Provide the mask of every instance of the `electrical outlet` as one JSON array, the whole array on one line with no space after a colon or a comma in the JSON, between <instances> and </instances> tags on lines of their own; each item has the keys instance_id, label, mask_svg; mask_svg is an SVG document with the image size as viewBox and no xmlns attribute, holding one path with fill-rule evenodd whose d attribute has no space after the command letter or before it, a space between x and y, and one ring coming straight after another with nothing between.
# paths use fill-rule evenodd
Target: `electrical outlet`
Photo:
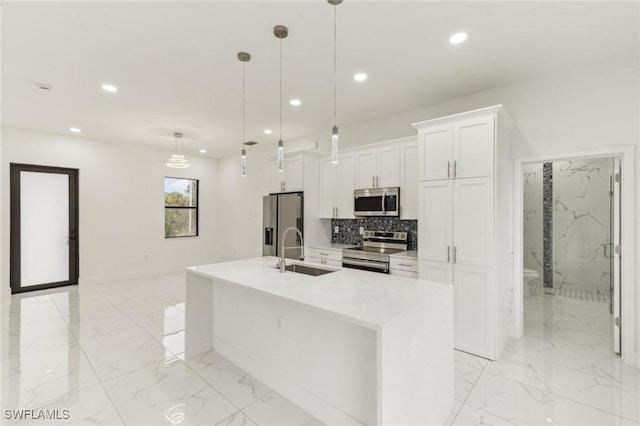
<instances>
[{"instance_id":1,"label":"electrical outlet","mask_svg":"<svg viewBox=\"0 0 640 426\"><path fill-rule=\"evenodd\" d=\"M336 226L334 228L334 233L338 234L339 232L339 228L340 227Z\"/></svg>"},{"instance_id":2,"label":"electrical outlet","mask_svg":"<svg viewBox=\"0 0 640 426\"><path fill-rule=\"evenodd\" d=\"M359 234L362 235L364 234L364 227L360 227L359 230Z\"/></svg>"}]
</instances>

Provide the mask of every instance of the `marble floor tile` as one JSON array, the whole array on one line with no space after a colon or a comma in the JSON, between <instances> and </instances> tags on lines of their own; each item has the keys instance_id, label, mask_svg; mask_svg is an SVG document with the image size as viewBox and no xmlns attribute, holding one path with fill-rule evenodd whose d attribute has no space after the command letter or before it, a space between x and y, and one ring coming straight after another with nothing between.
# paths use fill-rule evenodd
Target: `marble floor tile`
<instances>
[{"instance_id":1,"label":"marble floor tile","mask_svg":"<svg viewBox=\"0 0 640 426\"><path fill-rule=\"evenodd\" d=\"M41 425L45 424L49 425L62 424L81 424L85 425L94 424L115 425L123 423L119 415L101 384L98 384L75 392L71 392L36 408L42 410L58 410L60 420L47 420L46 422L27 419L6 422L7 424L26 425ZM64 420L62 410L68 410L68 418Z\"/></svg>"},{"instance_id":2,"label":"marble floor tile","mask_svg":"<svg viewBox=\"0 0 640 426\"><path fill-rule=\"evenodd\" d=\"M458 400L454 400L453 405L453 407L444 423L444 425L452 425L463 405L463 403L462 402Z\"/></svg>"},{"instance_id":3,"label":"marble floor tile","mask_svg":"<svg viewBox=\"0 0 640 426\"><path fill-rule=\"evenodd\" d=\"M465 364L471 367L481 370L486 366L489 361L486 359L458 350L454 350L454 362Z\"/></svg>"},{"instance_id":4,"label":"marble floor tile","mask_svg":"<svg viewBox=\"0 0 640 426\"><path fill-rule=\"evenodd\" d=\"M16 358L12 358L2 363L0 379L9 385L2 388L2 407L10 407L33 408L50 401L63 397L67 394L99 383L99 379L77 343L68 346L32 353Z\"/></svg>"},{"instance_id":5,"label":"marble floor tile","mask_svg":"<svg viewBox=\"0 0 640 426\"><path fill-rule=\"evenodd\" d=\"M220 422L215 426L255 426L256 424L247 416L241 411L236 412L236 413Z\"/></svg>"},{"instance_id":6,"label":"marble floor tile","mask_svg":"<svg viewBox=\"0 0 640 426\"><path fill-rule=\"evenodd\" d=\"M467 404L463 404L459 410L455 418L451 424L453 426L492 426L515 425L519 425L519 423L514 423L509 419L500 417L487 412L487 411L473 407Z\"/></svg>"},{"instance_id":7,"label":"marble floor tile","mask_svg":"<svg viewBox=\"0 0 640 426\"><path fill-rule=\"evenodd\" d=\"M273 390L268 387L214 351L209 351L197 356L188 358L185 362L192 367L198 375L223 394L241 410L250 404L260 400Z\"/></svg>"},{"instance_id":8,"label":"marble floor tile","mask_svg":"<svg viewBox=\"0 0 640 426\"><path fill-rule=\"evenodd\" d=\"M167 317L141 323L140 326L157 339L160 340L167 336L173 335L179 332L184 331L185 327L185 318L184 313L177 315L172 315Z\"/></svg>"},{"instance_id":9,"label":"marble floor tile","mask_svg":"<svg viewBox=\"0 0 640 426\"><path fill-rule=\"evenodd\" d=\"M630 425L636 423L607 412L561 397L504 377L484 372L472 390L465 403L473 407L487 412L502 419L506 422L523 425L540 425L549 423L567 425Z\"/></svg>"},{"instance_id":10,"label":"marble floor tile","mask_svg":"<svg viewBox=\"0 0 640 426\"><path fill-rule=\"evenodd\" d=\"M490 363L485 369L486 372L499 375L539 389L548 392L585 404L640 423L640 387L626 385L614 380L587 374L581 371L516 354L505 353L497 362Z\"/></svg>"},{"instance_id":11,"label":"marble floor tile","mask_svg":"<svg viewBox=\"0 0 640 426\"><path fill-rule=\"evenodd\" d=\"M272 392L247 407L242 411L257 424L263 426L279 426L324 425L319 420L307 413L276 392Z\"/></svg>"},{"instance_id":12,"label":"marble floor tile","mask_svg":"<svg viewBox=\"0 0 640 426\"><path fill-rule=\"evenodd\" d=\"M236 407L180 360L173 358L123 375L115 379L105 381L104 385L120 414L127 424L139 424L168 425L177 424L186 425L191 424L212 425L224 420L238 411Z\"/></svg>"},{"instance_id":13,"label":"marble floor tile","mask_svg":"<svg viewBox=\"0 0 640 426\"><path fill-rule=\"evenodd\" d=\"M483 371L476 368L460 362L454 362L454 397L457 401L464 402L482 372Z\"/></svg>"},{"instance_id":14,"label":"marble floor tile","mask_svg":"<svg viewBox=\"0 0 640 426\"><path fill-rule=\"evenodd\" d=\"M6 359L22 356L31 353L62 347L68 346L76 341L65 321L60 317L58 318L52 318L44 321L27 324L21 324L16 327L11 327L8 332L2 334L0 343L4 348L0 355L2 356L2 362Z\"/></svg>"}]
</instances>

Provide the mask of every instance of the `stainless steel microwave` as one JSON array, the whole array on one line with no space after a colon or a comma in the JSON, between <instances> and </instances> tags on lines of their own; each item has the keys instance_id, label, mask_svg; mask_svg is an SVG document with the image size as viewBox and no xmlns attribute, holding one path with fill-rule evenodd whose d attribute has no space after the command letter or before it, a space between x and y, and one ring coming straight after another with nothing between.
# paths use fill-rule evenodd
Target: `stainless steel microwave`
<instances>
[{"instance_id":1,"label":"stainless steel microwave","mask_svg":"<svg viewBox=\"0 0 640 426\"><path fill-rule=\"evenodd\" d=\"M354 191L354 216L392 216L399 217L400 213L400 205L399 201L400 191L400 187L391 187L389 188L359 189Z\"/></svg>"}]
</instances>

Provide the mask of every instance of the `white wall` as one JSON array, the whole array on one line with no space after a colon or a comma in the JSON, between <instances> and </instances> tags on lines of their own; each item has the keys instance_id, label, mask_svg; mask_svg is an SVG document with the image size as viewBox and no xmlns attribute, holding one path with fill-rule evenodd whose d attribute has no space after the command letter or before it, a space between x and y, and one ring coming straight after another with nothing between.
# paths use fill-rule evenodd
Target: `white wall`
<instances>
[{"instance_id":1,"label":"white wall","mask_svg":"<svg viewBox=\"0 0 640 426\"><path fill-rule=\"evenodd\" d=\"M47 134L11 128L3 128L1 196L2 205L1 248L6 255L2 257L2 273L3 295L9 287L9 164L13 162L75 168L79 169L79 204L80 284L99 283L106 280L178 270L189 265L207 263L217 260L218 246L215 238L217 175L217 160L190 156L192 167L186 170L170 169L165 166L169 152L138 145L103 142L76 137ZM164 176L186 177L200 179L199 237L164 240Z\"/></svg>"},{"instance_id":2,"label":"white wall","mask_svg":"<svg viewBox=\"0 0 640 426\"><path fill-rule=\"evenodd\" d=\"M544 260L543 249L543 163L533 163L523 165L524 172L523 177L523 262L524 268L532 269L539 273L539 277L535 280L535 284L539 286L543 285ZM525 295L530 294L524 282L525 287L524 292Z\"/></svg>"}]
</instances>

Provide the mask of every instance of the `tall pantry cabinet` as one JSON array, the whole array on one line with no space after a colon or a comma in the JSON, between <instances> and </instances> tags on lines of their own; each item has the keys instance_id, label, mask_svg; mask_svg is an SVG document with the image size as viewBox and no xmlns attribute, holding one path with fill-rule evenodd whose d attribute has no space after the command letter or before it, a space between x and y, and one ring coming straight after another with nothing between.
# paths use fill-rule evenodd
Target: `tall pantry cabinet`
<instances>
[{"instance_id":1,"label":"tall pantry cabinet","mask_svg":"<svg viewBox=\"0 0 640 426\"><path fill-rule=\"evenodd\" d=\"M505 345L510 332L511 322L513 279L512 214L513 208L512 167L510 140L513 123L501 105L485 108L417 123L419 150L418 241L419 273L421 279L451 283L454 287L454 345L457 349L493 360L497 359Z\"/></svg>"}]
</instances>

